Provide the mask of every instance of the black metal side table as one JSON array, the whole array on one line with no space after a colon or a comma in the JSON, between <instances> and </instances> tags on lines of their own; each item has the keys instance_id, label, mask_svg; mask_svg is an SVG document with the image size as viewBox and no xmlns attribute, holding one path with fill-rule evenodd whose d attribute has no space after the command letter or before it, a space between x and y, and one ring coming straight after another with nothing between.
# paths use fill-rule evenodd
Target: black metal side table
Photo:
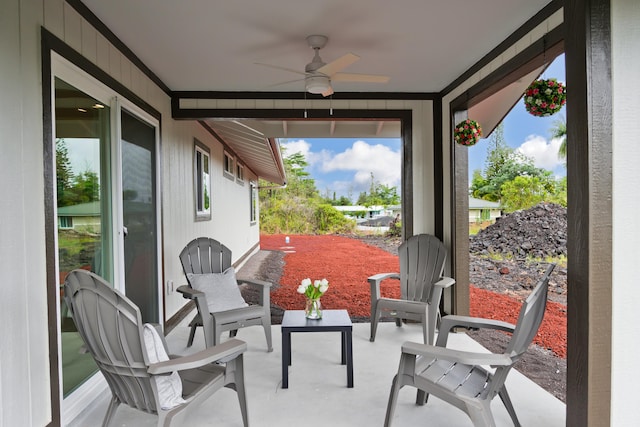
<instances>
[{"instance_id":1,"label":"black metal side table","mask_svg":"<svg viewBox=\"0 0 640 427\"><path fill-rule=\"evenodd\" d=\"M288 388L288 368L291 364L291 332L341 332L341 364L346 365L347 371L347 387L353 388L353 361L352 338L352 323L348 314L347 310L341 310L323 310L323 315L322 319L316 320L307 319L304 314L304 310L286 310L284 313L281 326L282 334L282 388Z\"/></svg>"}]
</instances>

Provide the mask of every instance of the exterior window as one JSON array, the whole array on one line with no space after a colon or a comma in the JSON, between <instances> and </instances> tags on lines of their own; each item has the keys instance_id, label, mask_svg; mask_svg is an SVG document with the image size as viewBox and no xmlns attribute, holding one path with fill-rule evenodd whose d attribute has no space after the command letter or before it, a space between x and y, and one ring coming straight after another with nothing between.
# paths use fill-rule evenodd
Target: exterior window
<instances>
[{"instance_id":1,"label":"exterior window","mask_svg":"<svg viewBox=\"0 0 640 427\"><path fill-rule=\"evenodd\" d=\"M237 170L236 177L236 181L241 184L244 184L244 166L239 164L237 164L236 172Z\"/></svg>"},{"instance_id":2,"label":"exterior window","mask_svg":"<svg viewBox=\"0 0 640 427\"><path fill-rule=\"evenodd\" d=\"M258 197L258 188L256 182L251 182L250 187L250 222L253 224L257 222Z\"/></svg>"},{"instance_id":3,"label":"exterior window","mask_svg":"<svg viewBox=\"0 0 640 427\"><path fill-rule=\"evenodd\" d=\"M196 221L211 220L211 191L210 168L210 151L205 145L194 139L194 178L195 200L195 217Z\"/></svg>"},{"instance_id":4,"label":"exterior window","mask_svg":"<svg viewBox=\"0 0 640 427\"><path fill-rule=\"evenodd\" d=\"M223 164L223 174L228 178L233 179L235 178L234 169L234 159L230 154L225 151L224 153Z\"/></svg>"},{"instance_id":5,"label":"exterior window","mask_svg":"<svg viewBox=\"0 0 640 427\"><path fill-rule=\"evenodd\" d=\"M73 229L73 217L67 216L59 216L59 228L62 229Z\"/></svg>"}]
</instances>

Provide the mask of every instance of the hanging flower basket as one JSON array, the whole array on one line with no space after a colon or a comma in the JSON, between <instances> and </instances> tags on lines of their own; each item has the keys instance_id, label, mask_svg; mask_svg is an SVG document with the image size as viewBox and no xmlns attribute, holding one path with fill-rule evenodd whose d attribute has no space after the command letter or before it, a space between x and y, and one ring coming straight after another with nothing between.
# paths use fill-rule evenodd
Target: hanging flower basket
<instances>
[{"instance_id":1,"label":"hanging flower basket","mask_svg":"<svg viewBox=\"0 0 640 427\"><path fill-rule=\"evenodd\" d=\"M529 113L535 116L549 116L558 112L566 102L566 89L563 83L553 79L542 79L534 81L525 92L524 101L526 109Z\"/></svg>"},{"instance_id":2,"label":"hanging flower basket","mask_svg":"<svg viewBox=\"0 0 640 427\"><path fill-rule=\"evenodd\" d=\"M472 146L476 144L482 136L482 131L481 127L478 122L470 119L467 119L457 124L454 130L454 141L460 145L467 146Z\"/></svg>"}]
</instances>

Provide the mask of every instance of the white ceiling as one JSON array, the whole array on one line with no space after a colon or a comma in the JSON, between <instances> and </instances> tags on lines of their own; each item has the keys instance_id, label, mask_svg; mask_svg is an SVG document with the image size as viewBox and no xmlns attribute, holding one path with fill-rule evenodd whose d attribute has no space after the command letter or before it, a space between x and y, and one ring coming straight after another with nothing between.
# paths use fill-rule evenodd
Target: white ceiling
<instances>
[{"instance_id":1,"label":"white ceiling","mask_svg":"<svg viewBox=\"0 0 640 427\"><path fill-rule=\"evenodd\" d=\"M360 60L342 70L348 73L378 74L390 76L386 84L331 82L335 92L385 92L401 98L403 93L439 93L545 6L550 0L219 0L81 0L171 91L304 92L303 76L290 71L259 65L268 64L302 72L314 55L306 40L307 35L318 34L329 36L328 44L319 53L327 64L350 51L360 56ZM260 176L280 184L286 179L270 138L383 137L400 137L400 123L396 121L352 121L308 120L286 121L247 120L221 121L213 117L205 120L206 124L219 135L244 163ZM520 81L511 84L492 97L472 107L474 116L488 133L511 107L529 82Z\"/></svg>"},{"instance_id":2,"label":"white ceiling","mask_svg":"<svg viewBox=\"0 0 640 427\"><path fill-rule=\"evenodd\" d=\"M335 92L439 92L490 51L547 4L551 0L313 0L82 0L85 5L116 34L172 91L302 91L304 86L301 81L277 86L273 85L301 77L291 72L260 66L255 63L266 63L302 71L314 55L304 39L309 34L322 34L330 37L327 46L320 51L324 61L329 62L351 51L362 58L343 71L354 73L381 74L391 76L388 84L334 82Z\"/></svg>"}]
</instances>

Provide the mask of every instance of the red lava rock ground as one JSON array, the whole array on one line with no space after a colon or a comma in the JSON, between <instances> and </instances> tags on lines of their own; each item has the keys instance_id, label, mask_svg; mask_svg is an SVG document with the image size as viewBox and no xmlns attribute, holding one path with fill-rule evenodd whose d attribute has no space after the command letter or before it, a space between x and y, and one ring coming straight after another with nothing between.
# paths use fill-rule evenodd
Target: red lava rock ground
<instances>
[{"instance_id":1,"label":"red lava rock ground","mask_svg":"<svg viewBox=\"0 0 640 427\"><path fill-rule=\"evenodd\" d=\"M276 283L271 292L273 323L277 325L283 311L287 309L303 309L304 297L295 291L299 283L307 277L313 280L325 278L330 282L329 289L322 299L323 308L347 308L354 322L368 322L370 314L370 295L367 277L377 273L398 271L397 246L400 240L381 237L366 237L327 235L290 235L290 244L285 244L285 235L261 235L261 247L263 251L272 251L260 267L261 278ZM471 260L470 315L498 319L515 323L523 300L545 269L546 265L529 268L503 262L496 266L487 265L486 259L476 263L472 255ZM545 318L530 350L518 363L516 368L560 399L564 401L566 385L566 310L562 295L554 295L548 303ZM508 335L500 332L470 332L471 336L492 351L501 351L508 339ZM399 291L396 280L385 280L382 285L382 295L390 297L399 297ZM526 276L525 285L507 288L500 282L509 283ZM482 279L494 273L496 278Z\"/></svg>"}]
</instances>

